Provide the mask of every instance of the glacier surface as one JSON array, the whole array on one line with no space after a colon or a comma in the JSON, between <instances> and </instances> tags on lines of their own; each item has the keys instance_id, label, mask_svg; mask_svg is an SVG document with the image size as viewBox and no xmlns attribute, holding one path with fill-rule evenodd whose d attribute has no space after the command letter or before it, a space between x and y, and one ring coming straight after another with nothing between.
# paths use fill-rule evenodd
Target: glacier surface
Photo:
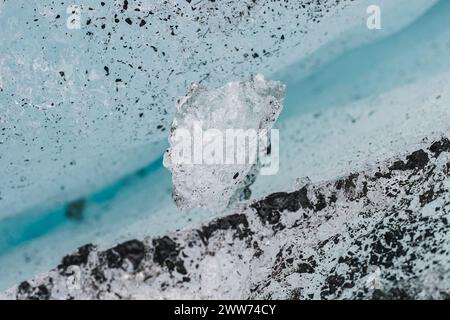
<instances>
[{"instance_id":1,"label":"glacier surface","mask_svg":"<svg viewBox=\"0 0 450 320\"><path fill-rule=\"evenodd\" d=\"M156 236L194 225L211 217L210 213L198 209L182 215L172 202L170 176L161 165L169 128L175 112L175 101L193 81L210 88L260 72L270 79L278 79L287 85L285 107L279 123L282 145L280 174L272 179L259 177L252 188L253 197L262 197L271 192L293 190L296 178L308 175L313 182L332 179L355 170L360 170L418 144L424 137L434 137L449 131L448 80L450 47L448 26L450 2L424 0L362 1L324 1L319 4L309 2L306 9L298 8L305 1L272 2L220 1L193 8L184 1L174 1L174 6L153 1L132 1L125 10L123 0L102 6L96 1L81 1L83 27L79 30L66 29L67 7L73 3L44 1L0 1L0 221L0 261L2 273L0 287L5 288L54 267L63 255L88 242L94 242L102 250L129 239ZM383 29L374 33L365 27L365 9L376 1L383 9ZM85 204L81 221L72 221L65 217L67 203L81 198Z\"/></svg>"}]
</instances>

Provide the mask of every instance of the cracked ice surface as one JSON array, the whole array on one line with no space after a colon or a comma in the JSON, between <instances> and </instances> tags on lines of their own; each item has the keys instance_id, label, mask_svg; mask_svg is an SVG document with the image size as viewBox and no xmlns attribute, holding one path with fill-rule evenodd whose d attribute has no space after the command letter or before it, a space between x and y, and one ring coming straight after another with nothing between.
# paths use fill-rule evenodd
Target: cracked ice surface
<instances>
[{"instance_id":1,"label":"cracked ice surface","mask_svg":"<svg viewBox=\"0 0 450 320\"><path fill-rule=\"evenodd\" d=\"M190 208L203 207L217 210L224 209L239 188L245 188L248 179L252 179L249 175L255 175L262 159L267 153L267 148L269 144L269 132L281 112L285 86L279 82L265 80L263 76L257 75L248 81L238 82L231 82L222 87L210 90L193 84L188 95L179 99L176 113L169 138L170 147L165 155L164 164L172 173L174 187L173 196L179 208ZM187 157L187 163L182 163L182 157ZM239 159L240 153L245 159ZM183 151L188 154L182 155Z\"/></svg>"}]
</instances>

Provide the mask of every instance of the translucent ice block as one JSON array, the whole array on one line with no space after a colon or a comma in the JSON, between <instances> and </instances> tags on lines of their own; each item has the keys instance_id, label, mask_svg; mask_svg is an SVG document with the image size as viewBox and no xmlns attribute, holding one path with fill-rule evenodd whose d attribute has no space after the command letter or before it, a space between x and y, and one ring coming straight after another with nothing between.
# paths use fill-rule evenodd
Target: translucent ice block
<instances>
[{"instance_id":1,"label":"translucent ice block","mask_svg":"<svg viewBox=\"0 0 450 320\"><path fill-rule=\"evenodd\" d=\"M270 138L269 132L281 112L285 86L279 82L265 80L263 76L258 75L247 81L239 81L231 82L222 87L209 90L194 84L188 94L179 100L169 139L170 147L164 157L164 165L171 170L174 187L173 196L178 206L182 208L202 207L218 210L224 209L232 199L233 195L253 180L263 159L267 154Z\"/></svg>"}]
</instances>

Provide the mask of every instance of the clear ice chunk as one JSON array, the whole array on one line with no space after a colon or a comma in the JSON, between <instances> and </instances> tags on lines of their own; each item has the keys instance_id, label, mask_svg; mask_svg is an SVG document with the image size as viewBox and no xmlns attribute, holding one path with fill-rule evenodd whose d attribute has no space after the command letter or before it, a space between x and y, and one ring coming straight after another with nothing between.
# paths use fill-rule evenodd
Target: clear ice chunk
<instances>
[{"instance_id":1,"label":"clear ice chunk","mask_svg":"<svg viewBox=\"0 0 450 320\"><path fill-rule=\"evenodd\" d=\"M178 100L176 113L169 138L170 146L164 157L164 165L172 172L173 188L173 197L178 207L185 209L202 207L214 210L221 210L240 197L248 197L248 185L254 180L265 157L269 155L270 137L269 131L278 117L282 109L285 87L282 83L274 81L266 81L262 75L255 75L248 81L238 81L230 82L220 88L210 89L194 84L187 95Z\"/></svg>"}]
</instances>

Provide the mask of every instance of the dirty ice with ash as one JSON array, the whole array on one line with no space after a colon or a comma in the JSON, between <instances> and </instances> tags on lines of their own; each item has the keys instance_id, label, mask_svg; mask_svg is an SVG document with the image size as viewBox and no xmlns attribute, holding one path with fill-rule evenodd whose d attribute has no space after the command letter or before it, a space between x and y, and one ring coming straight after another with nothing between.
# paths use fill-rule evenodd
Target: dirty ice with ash
<instances>
[{"instance_id":1,"label":"dirty ice with ash","mask_svg":"<svg viewBox=\"0 0 450 320\"><path fill-rule=\"evenodd\" d=\"M195 209L181 215L171 198L172 186L170 174L161 164L175 110L175 98L184 95L192 82L210 88L219 88L230 82L244 81L257 72L287 85L284 109L276 125L280 130L280 173L275 176L259 176L251 187L252 198L261 198L272 192L293 190L296 179L308 176L313 182L336 178L413 148L426 137L431 138L449 130L450 78L450 2L429 0L289 1L203 1L197 6L186 1L163 2L155 1L102 2L91 0L80 0L82 25L80 30L66 29L67 8L72 2L5 0L0 2L0 177L0 288L4 289L56 266L65 254L86 243L94 243L104 249L126 240L158 235L195 225L212 217L210 212ZM377 3L382 9L382 30L366 29L366 8ZM78 207L81 220L67 219L66 213Z\"/></svg>"}]
</instances>

